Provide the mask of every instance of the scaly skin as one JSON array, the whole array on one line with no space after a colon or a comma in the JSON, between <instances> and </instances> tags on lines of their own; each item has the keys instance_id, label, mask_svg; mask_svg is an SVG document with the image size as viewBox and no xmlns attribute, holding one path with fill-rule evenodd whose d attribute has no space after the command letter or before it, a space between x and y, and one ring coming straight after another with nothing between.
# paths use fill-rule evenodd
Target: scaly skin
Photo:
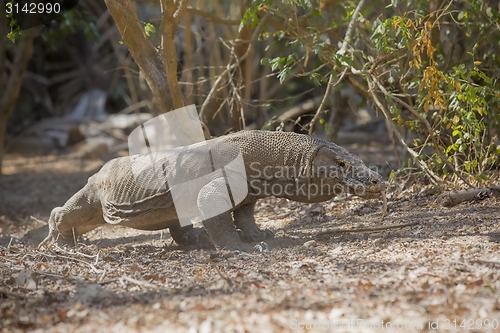
<instances>
[{"instance_id":1,"label":"scaly skin","mask_svg":"<svg viewBox=\"0 0 500 333\"><path fill-rule=\"evenodd\" d=\"M250 243L262 241L272 236L271 231L259 229L254 220L253 213L256 200L273 195L305 203L328 201L341 191L349 191L361 196L373 197L385 189L386 185L379 174L371 170L356 156L330 142L295 133L260 131L242 131L210 140L229 158L233 158L234 151L224 152L225 147L237 147L244 161L247 180L248 194L236 207L217 216L210 216L202 222L205 229L180 226L169 188L163 182L162 187L147 189L135 185L131 165L131 157L120 157L106 163L99 172L89 178L88 183L61 207L54 208L49 219L49 235L39 246L46 246L59 239L70 241L84 233L104 224L118 224L141 230L158 230L168 228L175 241L182 245L191 245L202 247L212 244L218 249L252 251L253 247ZM214 205L224 204L224 190L228 187L224 178L213 178L198 194L198 209L202 212ZM178 173L196 178L205 174L206 168L194 153L181 159L170 160L165 164L176 166L164 171L171 174Z\"/></svg>"}]
</instances>

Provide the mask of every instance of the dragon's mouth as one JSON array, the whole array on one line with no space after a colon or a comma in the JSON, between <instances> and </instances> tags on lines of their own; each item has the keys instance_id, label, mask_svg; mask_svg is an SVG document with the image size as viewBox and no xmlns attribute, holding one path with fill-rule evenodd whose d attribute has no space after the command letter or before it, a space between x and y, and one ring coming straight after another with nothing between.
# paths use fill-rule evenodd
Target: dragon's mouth
<instances>
[{"instance_id":1,"label":"dragon's mouth","mask_svg":"<svg viewBox=\"0 0 500 333\"><path fill-rule=\"evenodd\" d=\"M362 182L356 180L352 180L346 183L350 193L368 199L377 198L381 197L383 202L382 213L382 221L387 214L388 210L388 206L386 193L387 183L382 181L376 184L370 184L370 186L367 186Z\"/></svg>"},{"instance_id":2,"label":"dragon's mouth","mask_svg":"<svg viewBox=\"0 0 500 333\"><path fill-rule=\"evenodd\" d=\"M386 183L382 181L378 182L375 184L367 184L366 182L360 181L356 179L350 179L345 182L345 186L348 188L348 192L355 195L366 198L373 198L380 197L382 191L385 191L387 187Z\"/></svg>"}]
</instances>

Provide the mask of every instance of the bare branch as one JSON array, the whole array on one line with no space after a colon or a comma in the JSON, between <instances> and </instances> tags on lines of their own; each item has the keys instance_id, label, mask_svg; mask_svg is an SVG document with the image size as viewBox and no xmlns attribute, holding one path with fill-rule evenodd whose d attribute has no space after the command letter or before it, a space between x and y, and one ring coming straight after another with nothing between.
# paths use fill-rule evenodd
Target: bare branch
<instances>
[{"instance_id":1,"label":"bare branch","mask_svg":"<svg viewBox=\"0 0 500 333\"><path fill-rule=\"evenodd\" d=\"M318 102L321 102L321 98L322 97L318 96L317 97L309 99L299 104L294 106L288 110L284 112L281 113L276 119L278 122L290 120L298 118L300 116L313 110Z\"/></svg>"},{"instance_id":2,"label":"bare branch","mask_svg":"<svg viewBox=\"0 0 500 333\"><path fill-rule=\"evenodd\" d=\"M360 0L352 16L347 28L343 43L338 53L342 55L345 54L349 42L350 42L354 29L354 23L356 20L359 14L361 9L365 2L365 0Z\"/></svg>"},{"instance_id":3,"label":"bare branch","mask_svg":"<svg viewBox=\"0 0 500 333\"><path fill-rule=\"evenodd\" d=\"M129 276L125 275L121 277L120 280L128 282L136 285L141 287L154 289L157 290L166 290L163 287L149 282L148 281L138 280Z\"/></svg>"},{"instance_id":4,"label":"bare branch","mask_svg":"<svg viewBox=\"0 0 500 333\"><path fill-rule=\"evenodd\" d=\"M395 101L404 107L409 111L422 123L426 126L427 132L430 138L433 143L436 152L440 158L465 184L471 188L473 187L456 169L448 160L442 153L439 148L439 144L434 134L434 131L431 126L427 119L420 114L410 105L401 99L389 93L376 77L372 75L372 79L375 84L385 96Z\"/></svg>"},{"instance_id":5,"label":"bare branch","mask_svg":"<svg viewBox=\"0 0 500 333\"><path fill-rule=\"evenodd\" d=\"M184 16L185 31L183 45L184 52L183 61L183 70L181 75L180 84L184 83L184 89L183 89L185 100L188 105L194 104L194 82L193 75L195 68L193 65L193 51L195 48L193 44L194 40L193 31L191 28L193 21L193 16L191 12L186 12Z\"/></svg>"},{"instance_id":6,"label":"bare branch","mask_svg":"<svg viewBox=\"0 0 500 333\"><path fill-rule=\"evenodd\" d=\"M333 72L330 74L326 89L319 107L318 108L313 118L309 124L309 135L312 135L314 130L314 126L323 111L331 91L331 89L338 85L343 79L345 76L347 72L347 67L341 74L338 80L334 83L333 82L334 75Z\"/></svg>"},{"instance_id":7,"label":"bare branch","mask_svg":"<svg viewBox=\"0 0 500 333\"><path fill-rule=\"evenodd\" d=\"M199 9L189 6L188 6L186 10L191 13L197 15L204 17L208 22L217 23L215 24L234 25L238 25L240 24L240 20L234 19L225 19Z\"/></svg>"},{"instance_id":8,"label":"bare branch","mask_svg":"<svg viewBox=\"0 0 500 333\"><path fill-rule=\"evenodd\" d=\"M173 18L176 26L177 26L182 18L183 15L187 8L187 3L188 5L189 0L180 0L178 1L177 2L177 7L173 15Z\"/></svg>"},{"instance_id":9,"label":"bare branch","mask_svg":"<svg viewBox=\"0 0 500 333\"><path fill-rule=\"evenodd\" d=\"M420 159L418 153L408 146L397 129L396 129L394 124L389 113L380 101L373 89L376 85L371 81L369 81L371 96L371 98L388 121L386 122L389 126L390 131L395 135L400 143L410 154L412 156L416 158L416 161L419 167L430 176L431 182L435 185L441 182L441 179L434 173L430 169L425 162Z\"/></svg>"},{"instance_id":10,"label":"bare branch","mask_svg":"<svg viewBox=\"0 0 500 333\"><path fill-rule=\"evenodd\" d=\"M233 44L229 60L225 70L219 76L212 87L207 97L203 103L200 110L200 118L203 119L205 113L211 99L214 94L217 90L219 85L222 81L225 76L229 74L229 71L239 65L250 53L251 47L250 41L246 50L238 59L234 59L234 42ZM269 13L266 13L260 20L251 37L250 40L251 41L256 39L263 25L266 21L269 16ZM235 62L232 61L235 60Z\"/></svg>"},{"instance_id":11,"label":"bare branch","mask_svg":"<svg viewBox=\"0 0 500 333\"><path fill-rule=\"evenodd\" d=\"M481 188L474 189L470 189L448 193L445 195L443 197L442 205L446 207L451 207L459 204L465 201L477 201L492 197L500 197L500 185L493 186Z\"/></svg>"}]
</instances>

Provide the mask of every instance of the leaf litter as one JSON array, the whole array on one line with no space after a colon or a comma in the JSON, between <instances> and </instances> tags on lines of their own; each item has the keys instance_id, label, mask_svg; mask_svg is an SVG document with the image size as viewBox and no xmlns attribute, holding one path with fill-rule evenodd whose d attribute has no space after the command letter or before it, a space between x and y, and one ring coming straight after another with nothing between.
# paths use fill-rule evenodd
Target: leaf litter
<instances>
[{"instance_id":1,"label":"leaf litter","mask_svg":"<svg viewBox=\"0 0 500 333\"><path fill-rule=\"evenodd\" d=\"M498 198L489 198L483 201L464 203L447 209L436 204L436 196L422 185L415 184L399 193L387 193L388 203L383 203L383 213L389 208L391 213L381 222L378 201L343 196L322 204L301 204L283 199L269 198L258 203L256 218L261 227L274 228L276 237L269 241L271 252L227 256L215 254L212 249L192 250L177 247L164 232L141 232L124 228L104 228L91 232L77 248L57 247L41 251L21 235L40 223L27 218L20 225L13 222L14 213L0 216L0 328L4 332L44 331L53 332L67 331L84 332L106 331L115 332L210 332L223 331L246 332L275 332L301 330L329 333L335 325L335 332L380 332L376 325L382 323L414 325L404 331L427 331L437 321L472 319L485 323L500 319L500 207ZM52 184L53 178L45 176L36 182L33 174L31 179L12 179L4 183L2 191L26 181L37 187ZM48 211L57 204L42 202L36 209L43 206ZM59 186L81 186L69 180ZM18 212L25 208L27 196L19 208L13 207ZM61 192L60 201L64 198L72 189ZM36 213L28 210L26 216Z\"/></svg>"}]
</instances>

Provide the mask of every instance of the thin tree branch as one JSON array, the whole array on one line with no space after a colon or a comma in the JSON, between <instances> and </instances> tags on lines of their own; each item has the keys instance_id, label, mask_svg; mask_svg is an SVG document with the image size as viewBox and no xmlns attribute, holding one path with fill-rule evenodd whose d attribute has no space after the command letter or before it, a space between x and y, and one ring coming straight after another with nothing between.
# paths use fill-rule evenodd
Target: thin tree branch
<instances>
[{"instance_id":1,"label":"thin tree branch","mask_svg":"<svg viewBox=\"0 0 500 333\"><path fill-rule=\"evenodd\" d=\"M354 29L354 24L359 14L361 9L365 2L365 0L360 0L354 12L348 25L344 39L341 47L339 51L337 52L341 55L344 55L347 49L348 43L350 42Z\"/></svg>"},{"instance_id":2,"label":"thin tree branch","mask_svg":"<svg viewBox=\"0 0 500 333\"><path fill-rule=\"evenodd\" d=\"M461 174L457 172L456 168L452 165L439 149L439 143L438 143L431 125L430 124L427 119L420 114L410 105L401 99L389 93L376 77L372 75L372 80L380 90L385 96L392 99L404 107L414 115L419 121L425 125L429 136L432 142L436 152L442 161L449 167L453 170L453 171L465 184L471 188L473 187Z\"/></svg>"},{"instance_id":3,"label":"thin tree branch","mask_svg":"<svg viewBox=\"0 0 500 333\"><path fill-rule=\"evenodd\" d=\"M28 64L32 56L33 50L33 41L38 32L38 29L23 31L23 34L18 42L13 61L11 73L8 78L8 80L4 73L0 73L4 77L0 79L1 80L5 79L5 90L0 92L3 95L0 95L0 175L2 174L3 160L5 152L5 138L8 119L15 109L17 99L18 99ZM2 38L6 39L6 36L0 36ZM4 13L0 13L0 15L5 15Z\"/></svg>"},{"instance_id":4,"label":"thin tree branch","mask_svg":"<svg viewBox=\"0 0 500 333\"><path fill-rule=\"evenodd\" d=\"M225 19L217 16L211 13L189 6L188 6L186 10L191 13L197 15L204 17L208 22L217 23L215 24L234 25L239 25L241 21L240 20L232 19Z\"/></svg>"},{"instance_id":5,"label":"thin tree branch","mask_svg":"<svg viewBox=\"0 0 500 333\"><path fill-rule=\"evenodd\" d=\"M343 79L347 71L347 68L342 71L340 77L335 84L333 84L334 74L333 72L330 74L326 89L321 102L312 120L309 124L309 134L312 135L314 130L314 126L317 120L320 116L325 106L329 96L332 88L339 84ZM346 52L347 46L351 39L354 29L354 24L360 12L365 0L360 0L354 12L348 25L344 39L341 47L337 54L344 55Z\"/></svg>"},{"instance_id":6,"label":"thin tree branch","mask_svg":"<svg viewBox=\"0 0 500 333\"><path fill-rule=\"evenodd\" d=\"M321 102L313 118L309 124L309 132L308 130L309 135L312 135L314 130L314 126L323 111L329 96L332 89L333 88L337 86L343 79L345 76L347 72L347 67L341 74L338 80L334 83L333 84L333 79L334 77L333 72L330 74L326 89Z\"/></svg>"},{"instance_id":7,"label":"thin tree branch","mask_svg":"<svg viewBox=\"0 0 500 333\"><path fill-rule=\"evenodd\" d=\"M200 109L200 118L204 120L204 115L211 99L214 94L217 90L219 85L222 81L225 76L229 74L229 71L238 66L243 60L247 58L250 53L251 47L250 41L246 50L238 59L234 59L234 47L235 43L234 42L231 51L229 60L225 70L221 73L215 82ZM263 17L259 19L259 23L255 29L250 40L251 41L256 39L263 25L269 16L269 13L266 13ZM231 65L232 59L236 60Z\"/></svg>"},{"instance_id":8,"label":"thin tree branch","mask_svg":"<svg viewBox=\"0 0 500 333\"><path fill-rule=\"evenodd\" d=\"M177 7L173 15L174 23L175 21L175 26L177 26L182 18L185 11L186 11L189 0L181 0L177 1Z\"/></svg>"},{"instance_id":9,"label":"thin tree branch","mask_svg":"<svg viewBox=\"0 0 500 333\"><path fill-rule=\"evenodd\" d=\"M393 121L390 116L389 113L380 101L378 97L373 90L375 85L372 81L368 81L370 86L371 98L384 115L388 122L391 132L396 136L398 140L403 146L409 152L411 156L415 157L417 163L422 170L427 173L430 177L431 182L435 185L441 182L441 179L434 173L430 169L425 162L420 159L418 153L414 151L411 147L408 146L397 129L395 127Z\"/></svg>"}]
</instances>

